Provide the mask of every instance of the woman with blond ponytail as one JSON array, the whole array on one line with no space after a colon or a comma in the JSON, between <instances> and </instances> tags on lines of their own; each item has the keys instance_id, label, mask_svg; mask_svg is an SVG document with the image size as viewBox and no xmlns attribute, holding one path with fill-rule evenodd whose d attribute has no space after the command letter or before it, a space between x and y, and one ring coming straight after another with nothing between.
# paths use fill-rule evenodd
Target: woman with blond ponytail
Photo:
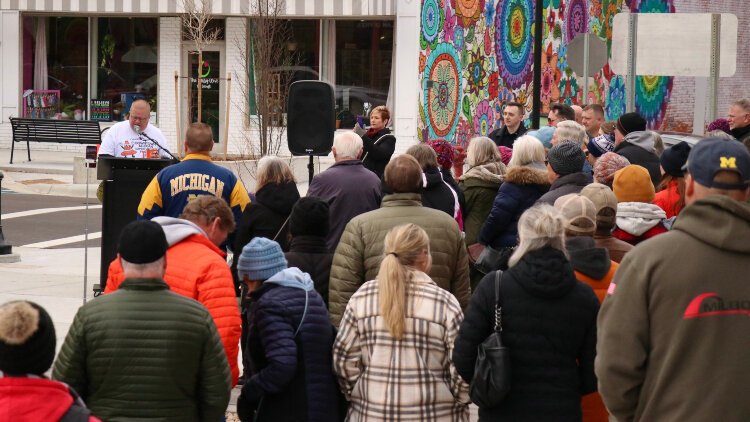
<instances>
[{"instance_id":1,"label":"woman with blond ponytail","mask_svg":"<svg viewBox=\"0 0 750 422\"><path fill-rule=\"evenodd\" d=\"M377 278L364 284L351 298L346 308L334 346L334 368L343 392L351 403L347 421L468 421L468 386L460 377L450 359L454 341L463 317L460 306L453 295L437 286L427 275L432 262L427 233L414 223L391 228L384 240L384 254Z\"/></svg>"}]
</instances>

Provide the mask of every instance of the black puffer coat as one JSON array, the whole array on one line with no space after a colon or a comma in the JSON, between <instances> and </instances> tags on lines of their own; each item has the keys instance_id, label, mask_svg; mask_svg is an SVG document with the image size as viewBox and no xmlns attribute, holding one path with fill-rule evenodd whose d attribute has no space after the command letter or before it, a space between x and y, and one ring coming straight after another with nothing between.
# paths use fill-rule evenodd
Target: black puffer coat
<instances>
[{"instance_id":1,"label":"black puffer coat","mask_svg":"<svg viewBox=\"0 0 750 422\"><path fill-rule=\"evenodd\" d=\"M255 237L262 237L273 239L279 233L275 240L279 243L283 251L287 251L289 246L288 238L289 222L284 226L283 230L279 231L291 212L292 208L300 197L296 184L292 182L281 184L269 184L264 186L256 192L256 200L248 205L245 209L235 231L235 238L233 251L236 258L240 255L243 247ZM233 258L232 269L236 289L238 285L236 264L238 260Z\"/></svg>"},{"instance_id":2,"label":"black puffer coat","mask_svg":"<svg viewBox=\"0 0 750 422\"><path fill-rule=\"evenodd\" d=\"M497 421L581 421L581 396L596 391L596 379L593 368L596 349L596 321L599 303L591 288L576 280L572 268L562 252L550 247L527 253L521 260L502 275L501 296L503 330L502 339L511 352L511 390L501 405L495 408L479 408L480 420ZM491 333L494 320L494 272L485 276L472 298L455 343L453 361L459 373L467 382L471 382L477 355L477 347Z\"/></svg>"},{"instance_id":3,"label":"black puffer coat","mask_svg":"<svg viewBox=\"0 0 750 422\"><path fill-rule=\"evenodd\" d=\"M289 250L285 255L289 267L297 267L302 271L309 274L314 283L315 289L321 296L325 303L327 309L328 307L328 298L330 273L333 257L333 253L329 253L326 242L326 238L322 237L305 235L292 238Z\"/></svg>"}]
</instances>

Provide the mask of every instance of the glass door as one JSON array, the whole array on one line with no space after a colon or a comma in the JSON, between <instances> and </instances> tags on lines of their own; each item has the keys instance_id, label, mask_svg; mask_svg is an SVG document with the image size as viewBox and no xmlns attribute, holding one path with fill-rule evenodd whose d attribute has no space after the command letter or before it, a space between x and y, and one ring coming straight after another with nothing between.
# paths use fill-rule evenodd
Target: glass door
<instances>
[{"instance_id":1,"label":"glass door","mask_svg":"<svg viewBox=\"0 0 750 422\"><path fill-rule=\"evenodd\" d=\"M223 70L223 52L221 48L213 47L202 52L202 63L199 64L199 56L197 52L186 48L183 55L184 71L188 76L183 83L182 99L184 114L183 119L187 118L183 127L183 134L189 123L200 121L207 124L212 128L214 139L217 143L222 141L225 108L224 103L225 80L221 77ZM199 76L201 81L201 91L200 106L198 96L198 82Z\"/></svg>"}]
</instances>

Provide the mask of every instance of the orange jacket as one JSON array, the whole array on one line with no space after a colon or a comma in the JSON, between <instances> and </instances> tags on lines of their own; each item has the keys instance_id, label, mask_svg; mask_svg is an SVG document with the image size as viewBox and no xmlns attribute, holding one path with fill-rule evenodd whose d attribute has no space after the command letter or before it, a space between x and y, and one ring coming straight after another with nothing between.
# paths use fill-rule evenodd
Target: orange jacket
<instances>
[{"instance_id":1,"label":"orange jacket","mask_svg":"<svg viewBox=\"0 0 750 422\"><path fill-rule=\"evenodd\" d=\"M167 266L164 278L174 292L198 301L206 307L212 316L223 343L232 374L232 386L236 385L239 376L238 363L238 348L241 331L241 321L231 273L226 261L224 253L204 236L199 234L192 234L169 247L166 256ZM104 294L116 291L124 278L122 267L118 256L109 266L107 283Z\"/></svg>"},{"instance_id":2,"label":"orange jacket","mask_svg":"<svg viewBox=\"0 0 750 422\"><path fill-rule=\"evenodd\" d=\"M582 396L582 402L583 422L607 422L609 418L608 412L603 403L601 396L597 392ZM589 277L580 272L575 271L576 278L580 281L590 286L594 291L601 304L605 297L610 284L619 265L618 263L612 261L609 271L602 279L596 280Z\"/></svg>"}]
</instances>

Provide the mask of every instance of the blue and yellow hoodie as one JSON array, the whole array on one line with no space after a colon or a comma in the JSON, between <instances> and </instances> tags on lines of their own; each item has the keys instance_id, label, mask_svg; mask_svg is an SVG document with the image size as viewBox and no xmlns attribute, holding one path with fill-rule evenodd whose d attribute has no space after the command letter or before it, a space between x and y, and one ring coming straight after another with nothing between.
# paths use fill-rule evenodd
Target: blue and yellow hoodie
<instances>
[{"instance_id":1,"label":"blue and yellow hoodie","mask_svg":"<svg viewBox=\"0 0 750 422\"><path fill-rule=\"evenodd\" d=\"M231 207L236 221L239 221L243 211L250 199L244 186L234 173L227 169L212 163L209 155L197 153L189 154L179 163L162 169L154 178L144 191L138 209L138 219L150 219L157 216L166 216L178 218L189 201L200 195L212 195L223 198Z\"/></svg>"}]
</instances>

